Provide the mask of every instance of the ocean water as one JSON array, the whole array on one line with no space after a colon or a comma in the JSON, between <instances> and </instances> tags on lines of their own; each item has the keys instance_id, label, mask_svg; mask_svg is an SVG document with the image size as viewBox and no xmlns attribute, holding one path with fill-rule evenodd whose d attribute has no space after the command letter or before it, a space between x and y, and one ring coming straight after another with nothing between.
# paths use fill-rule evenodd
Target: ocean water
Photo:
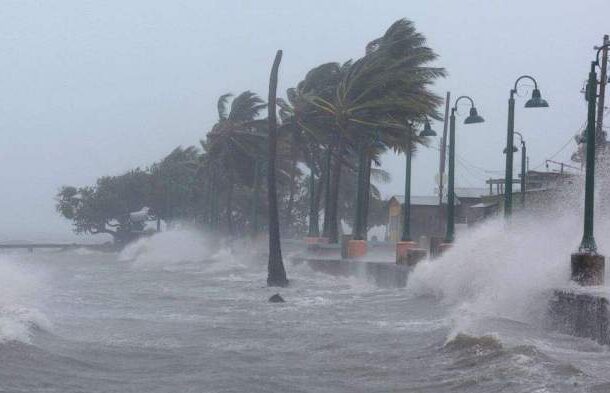
<instances>
[{"instance_id":1,"label":"ocean water","mask_svg":"<svg viewBox=\"0 0 610 393\"><path fill-rule=\"evenodd\" d=\"M422 263L410 274L406 289L382 289L359 277L336 277L313 271L306 265L292 265L286 257L291 287L281 290L266 288L266 261L244 245L230 249L206 240L206 236L192 231L165 232L137 242L120 253L104 253L85 250L17 252L0 255L0 392L493 392L610 392L610 354L608 348L586 339L572 337L544 330L544 313L550 289L567 283L570 253L579 242L578 230L570 230L578 216L565 214L559 219L551 217L530 222L516 222L509 229L500 221L492 221L464 236L443 258ZM287 302L273 305L266 300L279 291ZM610 239L600 238L600 245L610 244Z\"/></svg>"}]
</instances>

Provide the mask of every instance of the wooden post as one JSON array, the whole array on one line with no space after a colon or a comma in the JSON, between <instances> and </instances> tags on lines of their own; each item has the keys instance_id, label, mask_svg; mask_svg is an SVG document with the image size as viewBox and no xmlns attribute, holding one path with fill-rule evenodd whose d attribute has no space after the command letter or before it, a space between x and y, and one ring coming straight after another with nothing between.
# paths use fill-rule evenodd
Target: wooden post
<instances>
[{"instance_id":1,"label":"wooden post","mask_svg":"<svg viewBox=\"0 0 610 393\"><path fill-rule=\"evenodd\" d=\"M442 206L443 186L443 178L445 166L446 150L446 145L448 125L449 114L450 100L450 92L446 93L445 109L443 131L443 135L441 139L440 154L439 177L439 206Z\"/></svg>"}]
</instances>

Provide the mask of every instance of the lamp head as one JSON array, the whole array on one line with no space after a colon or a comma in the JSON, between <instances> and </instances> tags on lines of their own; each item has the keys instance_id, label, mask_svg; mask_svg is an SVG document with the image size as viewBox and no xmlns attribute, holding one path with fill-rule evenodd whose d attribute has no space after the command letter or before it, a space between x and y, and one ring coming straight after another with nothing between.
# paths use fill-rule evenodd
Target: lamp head
<instances>
[{"instance_id":1,"label":"lamp head","mask_svg":"<svg viewBox=\"0 0 610 393\"><path fill-rule=\"evenodd\" d=\"M525 105L526 108L538 108L549 107L549 105L547 101L541 98L541 95L540 90L536 88L532 92L532 98L527 101Z\"/></svg>"},{"instance_id":2,"label":"lamp head","mask_svg":"<svg viewBox=\"0 0 610 393\"><path fill-rule=\"evenodd\" d=\"M473 124L480 123L484 122L484 119L480 116L478 114L477 110L473 105L470 110L470 115L465 119L464 124Z\"/></svg>"},{"instance_id":3,"label":"lamp head","mask_svg":"<svg viewBox=\"0 0 610 393\"><path fill-rule=\"evenodd\" d=\"M427 137L432 137L437 135L437 134L431 127L430 123L428 119L426 119L424 124L424 128L422 132L421 131L420 136Z\"/></svg>"},{"instance_id":4,"label":"lamp head","mask_svg":"<svg viewBox=\"0 0 610 393\"><path fill-rule=\"evenodd\" d=\"M514 153L518 152L518 148L517 147L513 145L513 150L512 148L513 153ZM507 153L507 149L505 147L503 150L503 154L506 154Z\"/></svg>"}]
</instances>

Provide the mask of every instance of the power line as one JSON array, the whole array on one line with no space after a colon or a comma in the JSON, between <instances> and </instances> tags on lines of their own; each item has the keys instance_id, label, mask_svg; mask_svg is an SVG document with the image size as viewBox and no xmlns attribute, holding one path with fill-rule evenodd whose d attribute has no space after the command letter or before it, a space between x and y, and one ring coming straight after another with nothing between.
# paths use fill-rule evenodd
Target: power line
<instances>
[{"instance_id":1,"label":"power line","mask_svg":"<svg viewBox=\"0 0 610 393\"><path fill-rule=\"evenodd\" d=\"M475 165L465 159L461 156L457 154L455 154L456 160L462 164L463 165L468 166L472 169L475 169L482 172L486 174L491 173L500 173L504 171L500 170L496 170L486 169ZM432 146L431 148L436 149L434 150L440 151L440 149Z\"/></svg>"},{"instance_id":2,"label":"power line","mask_svg":"<svg viewBox=\"0 0 610 393\"><path fill-rule=\"evenodd\" d=\"M561 148L548 158L547 158L538 165L533 168L532 170L535 170L545 165L547 160L551 160L553 159L559 154L573 141L573 137L571 136Z\"/></svg>"}]
</instances>

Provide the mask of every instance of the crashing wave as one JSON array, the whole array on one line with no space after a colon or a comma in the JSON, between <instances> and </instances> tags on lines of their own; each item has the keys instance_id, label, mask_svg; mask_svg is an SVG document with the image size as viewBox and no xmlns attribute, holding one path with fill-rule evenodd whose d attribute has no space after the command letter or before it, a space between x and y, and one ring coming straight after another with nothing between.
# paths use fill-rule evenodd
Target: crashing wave
<instances>
[{"instance_id":1,"label":"crashing wave","mask_svg":"<svg viewBox=\"0 0 610 393\"><path fill-rule=\"evenodd\" d=\"M19 264L3 255L0 259L0 343L11 341L17 341L29 343L33 335L37 330L49 328L50 324L45 315L35 307L37 296L42 286L38 272L29 271L25 266Z\"/></svg>"}]
</instances>

